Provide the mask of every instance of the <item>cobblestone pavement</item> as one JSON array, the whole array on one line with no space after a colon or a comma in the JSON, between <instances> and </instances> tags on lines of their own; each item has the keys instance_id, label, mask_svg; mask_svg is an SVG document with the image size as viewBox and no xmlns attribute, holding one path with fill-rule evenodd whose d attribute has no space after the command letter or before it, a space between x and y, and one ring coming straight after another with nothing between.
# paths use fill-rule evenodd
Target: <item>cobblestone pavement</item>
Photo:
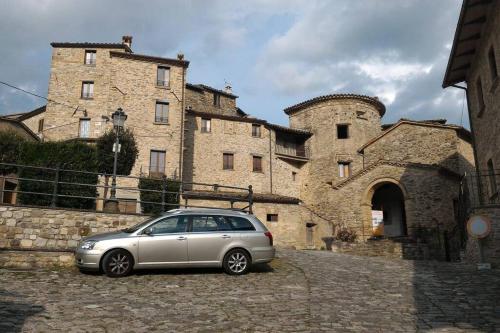
<instances>
[{"instance_id":1,"label":"cobblestone pavement","mask_svg":"<svg viewBox=\"0 0 500 333\"><path fill-rule=\"evenodd\" d=\"M353 256L319 251L281 251L278 258L269 266L258 267L246 276L234 277L223 274L220 270L181 270L143 271L122 279L112 279L96 274L82 274L77 271L22 271L0 270L0 332L22 331L51 332L57 331L78 332L144 332L149 331L174 332L219 332L223 331L274 332L294 331L301 332L335 331L344 332L408 332L417 331L440 332L500 332L500 271L479 272L460 264L405 261Z\"/></svg>"}]
</instances>

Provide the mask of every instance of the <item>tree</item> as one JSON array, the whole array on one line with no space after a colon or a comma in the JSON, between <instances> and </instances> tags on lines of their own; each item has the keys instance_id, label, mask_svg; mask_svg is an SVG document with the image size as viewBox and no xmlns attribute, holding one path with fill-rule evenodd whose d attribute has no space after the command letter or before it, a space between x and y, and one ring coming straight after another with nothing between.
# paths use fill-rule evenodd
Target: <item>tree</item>
<instances>
[{"instance_id":1,"label":"tree","mask_svg":"<svg viewBox=\"0 0 500 333\"><path fill-rule=\"evenodd\" d=\"M12 131L0 131L0 163L6 163L18 164L19 160L19 156L23 145L26 141L23 137L16 133ZM4 175L17 172L17 168L13 166L2 165L0 164L0 175Z\"/></svg>"},{"instance_id":2,"label":"tree","mask_svg":"<svg viewBox=\"0 0 500 333\"><path fill-rule=\"evenodd\" d=\"M97 153L98 172L105 174L105 189L104 198L106 198L109 181L109 177L113 172L114 157L113 146L116 140L116 132L110 130L97 139L96 145ZM126 129L119 132L119 139L121 147L119 154L118 152L117 167L117 175L130 175L138 155L138 149L136 141L132 131L130 129Z\"/></svg>"}]
</instances>

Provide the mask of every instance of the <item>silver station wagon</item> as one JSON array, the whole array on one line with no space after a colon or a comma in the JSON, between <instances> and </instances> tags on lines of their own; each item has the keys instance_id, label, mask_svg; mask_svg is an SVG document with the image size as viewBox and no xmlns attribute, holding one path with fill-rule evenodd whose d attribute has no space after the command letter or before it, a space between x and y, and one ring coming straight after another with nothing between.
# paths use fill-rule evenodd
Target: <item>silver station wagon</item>
<instances>
[{"instance_id":1,"label":"silver station wagon","mask_svg":"<svg viewBox=\"0 0 500 333\"><path fill-rule=\"evenodd\" d=\"M245 212L220 209L199 209L189 208L169 211L163 215L151 218L130 228L119 231L88 236L80 242L75 253L76 265L82 270L101 270L110 277L119 277L127 275L134 269L182 267L222 267L227 274L240 275L248 272L252 264L271 262L275 255L272 235L261 221L254 216Z\"/></svg>"}]
</instances>

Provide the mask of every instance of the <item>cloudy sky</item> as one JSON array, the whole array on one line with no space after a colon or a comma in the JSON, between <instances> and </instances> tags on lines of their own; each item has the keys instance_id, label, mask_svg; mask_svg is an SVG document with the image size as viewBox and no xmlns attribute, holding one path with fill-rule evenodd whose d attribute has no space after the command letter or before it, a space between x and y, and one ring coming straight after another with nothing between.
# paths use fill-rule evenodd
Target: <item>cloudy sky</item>
<instances>
[{"instance_id":1,"label":"cloudy sky","mask_svg":"<svg viewBox=\"0 0 500 333\"><path fill-rule=\"evenodd\" d=\"M0 16L0 79L46 97L50 67L51 41L66 41L120 42L122 35L133 35L133 49L136 53L172 57L182 51L191 62L188 72L188 81L223 88L225 80L231 83L240 107L248 113L281 124L287 124L283 108L312 97L333 93L356 93L379 97L388 107L383 122L388 123L403 117L416 119L447 118L449 122L460 124L464 101L463 91L451 88L442 90L441 85L461 4L460 0L249 0L242 1L204 0L119 1L91 0L80 1L61 0L3 0ZM0 85L0 114L26 111L43 104L43 100L26 95ZM468 126L465 112L462 125Z\"/></svg>"}]
</instances>

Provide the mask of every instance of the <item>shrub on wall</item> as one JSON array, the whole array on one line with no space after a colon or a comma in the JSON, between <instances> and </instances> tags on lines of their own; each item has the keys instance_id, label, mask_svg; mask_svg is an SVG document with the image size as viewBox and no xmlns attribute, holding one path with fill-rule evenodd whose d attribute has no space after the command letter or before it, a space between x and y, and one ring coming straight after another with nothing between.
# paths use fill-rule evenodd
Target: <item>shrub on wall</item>
<instances>
[{"instance_id":1,"label":"shrub on wall","mask_svg":"<svg viewBox=\"0 0 500 333\"><path fill-rule=\"evenodd\" d=\"M23 137L16 133L12 131L0 131L0 163L6 163L17 164L19 155L23 145L26 141ZM8 166L0 164L0 174L4 175L17 172L17 168L12 166Z\"/></svg>"},{"instance_id":2,"label":"shrub on wall","mask_svg":"<svg viewBox=\"0 0 500 333\"><path fill-rule=\"evenodd\" d=\"M163 206L165 211L176 208L178 208L179 200L179 195L180 183L181 182L167 179L147 178L141 178L139 181L139 188L141 191L140 196L141 201L153 202L159 204L147 203L141 203L143 213L148 214L158 214L162 212L162 193L158 192L147 192L142 190L152 190L161 191L165 187L165 192L176 192L174 193L165 193L165 201L168 205Z\"/></svg>"},{"instance_id":3,"label":"shrub on wall","mask_svg":"<svg viewBox=\"0 0 500 333\"><path fill-rule=\"evenodd\" d=\"M55 142L35 143L27 142L23 144L18 160L21 165L35 166L92 172L97 172L96 149L92 146L78 141L68 141L64 142ZM61 195L77 196L90 198L57 197L56 207L90 209L95 207L96 188L92 186L69 184L57 184L57 193ZM19 180L19 190L26 192L38 192L43 194L18 193L18 203L32 205L49 206L52 201L52 194L54 190L54 184L50 182L42 182L26 180ZM59 171L57 181L94 185L98 182L97 174L80 173L68 171ZM32 168L20 168L19 173L19 178L55 181L57 171Z\"/></svg>"}]
</instances>

